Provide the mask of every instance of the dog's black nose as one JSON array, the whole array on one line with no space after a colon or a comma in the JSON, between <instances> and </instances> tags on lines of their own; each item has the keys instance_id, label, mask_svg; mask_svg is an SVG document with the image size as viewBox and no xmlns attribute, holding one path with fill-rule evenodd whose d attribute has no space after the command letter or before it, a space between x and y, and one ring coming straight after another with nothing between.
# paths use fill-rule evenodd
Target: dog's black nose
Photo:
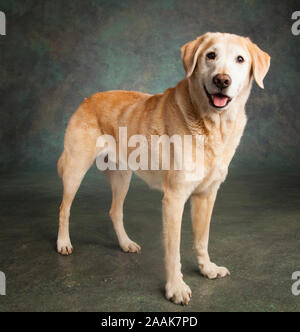
<instances>
[{"instance_id":1,"label":"dog's black nose","mask_svg":"<svg viewBox=\"0 0 300 332\"><path fill-rule=\"evenodd\" d=\"M231 85L232 81L229 75L225 74L218 74L213 78L213 82L218 88L222 90L223 89L227 88Z\"/></svg>"}]
</instances>

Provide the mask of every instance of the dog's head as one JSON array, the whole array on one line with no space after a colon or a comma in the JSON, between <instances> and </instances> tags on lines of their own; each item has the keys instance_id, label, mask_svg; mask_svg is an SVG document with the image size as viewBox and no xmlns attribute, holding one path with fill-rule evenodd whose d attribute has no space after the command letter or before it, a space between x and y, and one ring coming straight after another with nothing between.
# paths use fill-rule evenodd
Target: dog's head
<instances>
[{"instance_id":1,"label":"dog's head","mask_svg":"<svg viewBox=\"0 0 300 332\"><path fill-rule=\"evenodd\" d=\"M202 92L205 96L210 108L216 111L222 111L228 108L231 102L235 100L242 92L248 89L250 91L251 84L253 76L260 88L264 88L263 81L269 69L270 63L270 56L263 51L248 38L238 36L233 34L215 33L208 33L184 45L181 50L183 63L186 73L187 78L197 85L197 91Z\"/></svg>"}]
</instances>

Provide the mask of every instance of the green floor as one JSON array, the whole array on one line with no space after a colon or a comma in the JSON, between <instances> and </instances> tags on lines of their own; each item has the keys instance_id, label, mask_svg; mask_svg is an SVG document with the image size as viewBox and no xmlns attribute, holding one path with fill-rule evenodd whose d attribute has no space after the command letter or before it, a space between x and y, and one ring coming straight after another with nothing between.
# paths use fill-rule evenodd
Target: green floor
<instances>
[{"instance_id":1,"label":"green floor","mask_svg":"<svg viewBox=\"0 0 300 332\"><path fill-rule=\"evenodd\" d=\"M94 167L86 177L73 206L71 217L71 238L75 251L71 257L60 257L55 251L58 207L60 203L61 189L60 181L53 172L26 172L1 176L0 271L5 272L7 280L7 296L0 296L0 311L235 311L300 311L300 297L291 295L292 273L300 270L300 177L295 173L238 173L232 170L227 181L220 190L213 217L210 246L212 260L229 268L232 274L228 279L210 281L200 276L192 249L193 242L188 203L184 216L181 247L184 278L192 289L193 297L189 305L185 307L173 305L164 299L164 277L161 216L161 193L149 190L139 179L134 179L125 206L125 224L130 237L142 246L142 254L125 254L120 251L108 214L110 202L110 191L102 175Z\"/></svg>"}]
</instances>

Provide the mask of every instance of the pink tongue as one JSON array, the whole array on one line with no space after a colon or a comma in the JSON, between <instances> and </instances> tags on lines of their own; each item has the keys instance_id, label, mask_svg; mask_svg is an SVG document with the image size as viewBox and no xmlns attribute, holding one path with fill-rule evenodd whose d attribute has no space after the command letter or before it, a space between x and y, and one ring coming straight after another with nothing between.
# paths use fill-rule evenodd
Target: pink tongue
<instances>
[{"instance_id":1,"label":"pink tongue","mask_svg":"<svg viewBox=\"0 0 300 332\"><path fill-rule=\"evenodd\" d=\"M217 95L213 95L212 98L213 98L213 102L216 107L222 107L226 106L227 100L228 102L228 97Z\"/></svg>"}]
</instances>

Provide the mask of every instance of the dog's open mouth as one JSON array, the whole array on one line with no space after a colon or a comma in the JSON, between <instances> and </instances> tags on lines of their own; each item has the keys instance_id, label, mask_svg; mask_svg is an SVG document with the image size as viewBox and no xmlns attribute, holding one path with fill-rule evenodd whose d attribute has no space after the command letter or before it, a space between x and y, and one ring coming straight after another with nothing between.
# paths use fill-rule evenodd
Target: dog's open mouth
<instances>
[{"instance_id":1,"label":"dog's open mouth","mask_svg":"<svg viewBox=\"0 0 300 332\"><path fill-rule=\"evenodd\" d=\"M222 109L228 105L231 101L233 99L221 93L213 94L209 94L209 93L204 85L204 87L205 91L209 99L211 105L216 108L218 109Z\"/></svg>"}]
</instances>

